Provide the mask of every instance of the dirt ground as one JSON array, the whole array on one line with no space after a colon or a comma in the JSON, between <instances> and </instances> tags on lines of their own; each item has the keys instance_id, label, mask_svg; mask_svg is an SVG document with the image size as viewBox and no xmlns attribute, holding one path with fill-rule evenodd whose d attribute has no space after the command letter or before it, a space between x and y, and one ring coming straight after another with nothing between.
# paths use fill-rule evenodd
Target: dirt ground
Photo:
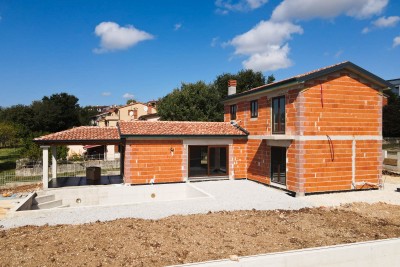
<instances>
[{"instance_id":1,"label":"dirt ground","mask_svg":"<svg viewBox=\"0 0 400 267\"><path fill-rule=\"evenodd\" d=\"M360 203L343 205L338 208L323 208L304 209L297 211L250 211L222 212L184 216L174 216L159 220L123 219L107 222L99 222L82 225L68 225L33 227L29 226L7 230L0 230L0 266L161 266L217 259L228 258L232 255L240 256L297 249L396 237L400 237L400 206L381 203L371 205Z\"/></svg>"},{"instance_id":2,"label":"dirt ground","mask_svg":"<svg viewBox=\"0 0 400 267\"><path fill-rule=\"evenodd\" d=\"M4 196L3 197L11 196L12 194L25 193L33 192L41 189L42 187L42 183L37 183L35 184L30 184L18 186L10 188L0 188L0 194Z\"/></svg>"}]
</instances>

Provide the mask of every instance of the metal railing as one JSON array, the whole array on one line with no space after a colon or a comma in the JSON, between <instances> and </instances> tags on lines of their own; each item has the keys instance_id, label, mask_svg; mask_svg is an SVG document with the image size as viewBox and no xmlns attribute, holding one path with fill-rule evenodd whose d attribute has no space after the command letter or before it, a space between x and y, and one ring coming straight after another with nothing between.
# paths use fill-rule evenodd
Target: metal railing
<instances>
[{"instance_id":1,"label":"metal railing","mask_svg":"<svg viewBox=\"0 0 400 267\"><path fill-rule=\"evenodd\" d=\"M94 157L97 159L83 158L80 160L61 160L57 161L57 177L82 177L86 176L86 169L89 167L101 167L101 176L112 175L120 175L120 159L110 160L103 160L98 157ZM17 168L14 170L4 171L0 171L0 187L8 185L27 183L34 183L42 181L43 166L41 162L24 162L26 163L17 164ZM52 168L50 160L49 173L50 180L52 176Z\"/></svg>"}]
</instances>

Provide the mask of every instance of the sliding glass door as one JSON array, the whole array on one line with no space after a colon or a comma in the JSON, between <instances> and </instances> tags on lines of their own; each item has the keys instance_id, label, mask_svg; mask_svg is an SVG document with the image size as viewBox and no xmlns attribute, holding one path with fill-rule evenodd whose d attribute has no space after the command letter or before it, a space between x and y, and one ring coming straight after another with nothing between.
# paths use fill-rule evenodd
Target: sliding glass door
<instances>
[{"instance_id":1,"label":"sliding glass door","mask_svg":"<svg viewBox=\"0 0 400 267\"><path fill-rule=\"evenodd\" d=\"M228 176L228 146L189 146L189 177L219 176Z\"/></svg>"}]
</instances>

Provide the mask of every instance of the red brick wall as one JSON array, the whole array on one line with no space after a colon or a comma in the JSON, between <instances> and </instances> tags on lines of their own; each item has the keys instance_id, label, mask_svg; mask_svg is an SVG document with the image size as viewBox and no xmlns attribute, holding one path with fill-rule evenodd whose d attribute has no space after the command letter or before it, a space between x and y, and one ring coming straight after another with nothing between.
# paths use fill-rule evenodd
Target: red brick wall
<instances>
[{"instance_id":1,"label":"red brick wall","mask_svg":"<svg viewBox=\"0 0 400 267\"><path fill-rule=\"evenodd\" d=\"M182 140L131 140L126 143L124 174L125 176L125 183L140 184L148 183L155 176L155 183L178 182L183 180L182 170L183 154L183 147ZM172 148L175 150L172 154L170 150Z\"/></svg>"},{"instance_id":2,"label":"red brick wall","mask_svg":"<svg viewBox=\"0 0 400 267\"><path fill-rule=\"evenodd\" d=\"M258 181L264 183L268 183L269 185L270 179L270 148L266 144L266 140L248 140L247 145L247 177L248 179Z\"/></svg>"},{"instance_id":3,"label":"red brick wall","mask_svg":"<svg viewBox=\"0 0 400 267\"><path fill-rule=\"evenodd\" d=\"M341 73L340 76L332 77L328 77L327 80L309 82L305 86L310 86L308 90L303 93L305 97L305 120L302 125L304 126L304 135L368 135L379 135L381 127L380 122L380 117L382 106L381 102L382 96L375 90L369 87L371 85L360 82L357 77L351 77L345 73ZM322 104L321 101L321 89L320 82L322 86Z\"/></svg>"},{"instance_id":4,"label":"red brick wall","mask_svg":"<svg viewBox=\"0 0 400 267\"><path fill-rule=\"evenodd\" d=\"M247 151L247 140L233 140L232 149L233 147L233 162L230 162L230 168L233 164L233 169L234 173L233 178L238 179L247 177L247 157L246 159Z\"/></svg>"},{"instance_id":5,"label":"red brick wall","mask_svg":"<svg viewBox=\"0 0 400 267\"><path fill-rule=\"evenodd\" d=\"M286 99L286 135L319 136L317 140L292 141L287 151L287 189L296 192L317 192L347 190L352 189L352 171L353 141L350 136L362 136L366 139L371 138L371 140L356 140L355 171L355 181L376 184L381 180L382 165L381 160L381 141L374 140L377 136L381 136L382 118L382 106L384 102L382 95L369 84L356 75L342 71L320 79L307 82L301 93L299 89L291 89L284 92ZM238 102L237 119L240 125L249 131L251 135L258 135L271 134L271 93L258 99L259 109L259 117L255 119L250 119L250 98L245 101ZM270 147L262 140L247 140L247 157L246 178L269 184ZM225 120L230 121L229 105L225 105ZM346 136L351 140L334 140L338 136ZM332 137L333 152L326 136ZM330 153L334 153L334 161ZM274 96L279 94L273 92Z\"/></svg>"}]
</instances>

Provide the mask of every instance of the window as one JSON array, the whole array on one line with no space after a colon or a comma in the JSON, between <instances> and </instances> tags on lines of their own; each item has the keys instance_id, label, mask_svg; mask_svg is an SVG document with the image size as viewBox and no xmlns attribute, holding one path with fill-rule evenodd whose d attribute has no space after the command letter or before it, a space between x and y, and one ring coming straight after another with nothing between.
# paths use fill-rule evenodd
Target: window
<instances>
[{"instance_id":1,"label":"window","mask_svg":"<svg viewBox=\"0 0 400 267\"><path fill-rule=\"evenodd\" d=\"M285 132L285 96L281 96L272 99L272 133L284 134Z\"/></svg>"},{"instance_id":2,"label":"window","mask_svg":"<svg viewBox=\"0 0 400 267\"><path fill-rule=\"evenodd\" d=\"M230 116L231 118L229 119L233 120L237 120L236 119L237 105L235 104L236 105L231 105L230 108Z\"/></svg>"},{"instance_id":3,"label":"window","mask_svg":"<svg viewBox=\"0 0 400 267\"><path fill-rule=\"evenodd\" d=\"M251 118L257 118L258 116L258 102L259 101L255 100L250 102Z\"/></svg>"}]
</instances>

